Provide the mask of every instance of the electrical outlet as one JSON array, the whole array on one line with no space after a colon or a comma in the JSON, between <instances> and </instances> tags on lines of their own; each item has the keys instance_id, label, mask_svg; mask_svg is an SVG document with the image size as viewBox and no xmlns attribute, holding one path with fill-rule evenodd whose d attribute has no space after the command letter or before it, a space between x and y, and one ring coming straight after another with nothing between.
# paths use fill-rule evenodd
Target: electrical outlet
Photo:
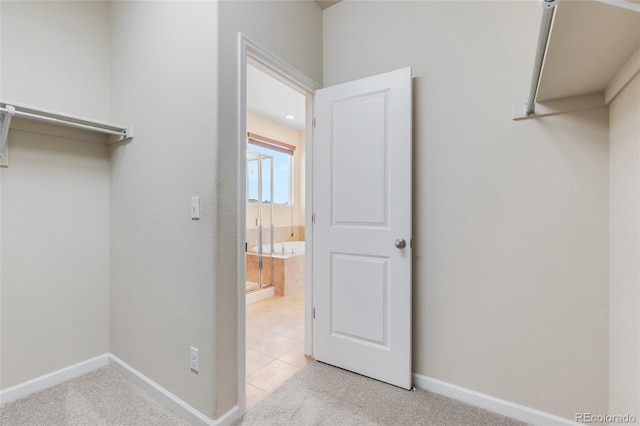
<instances>
[{"instance_id":1,"label":"electrical outlet","mask_svg":"<svg viewBox=\"0 0 640 426\"><path fill-rule=\"evenodd\" d=\"M194 371L194 372L198 372L199 370L199 353L198 349L192 346L191 348L190 346L190 369Z\"/></svg>"}]
</instances>

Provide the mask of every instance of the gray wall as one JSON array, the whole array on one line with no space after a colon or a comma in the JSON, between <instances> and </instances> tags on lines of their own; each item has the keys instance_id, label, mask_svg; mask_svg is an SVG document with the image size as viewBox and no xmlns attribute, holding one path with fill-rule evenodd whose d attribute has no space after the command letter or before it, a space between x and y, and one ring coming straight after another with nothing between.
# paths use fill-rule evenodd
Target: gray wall
<instances>
[{"instance_id":1,"label":"gray wall","mask_svg":"<svg viewBox=\"0 0 640 426\"><path fill-rule=\"evenodd\" d=\"M136 135L131 143L113 146L111 160L111 227L110 346L111 352L209 417L214 417L213 404L222 385L217 385L215 368L216 344L214 330L216 319L215 293L216 255L216 189L217 63L217 2L144 2L129 1L110 3L111 61L111 116L114 121L133 124ZM201 219L196 221L190 219L190 200L191 196L201 196ZM196 374L189 370L189 346L198 347L200 372Z\"/></svg>"},{"instance_id":2,"label":"gray wall","mask_svg":"<svg viewBox=\"0 0 640 426\"><path fill-rule=\"evenodd\" d=\"M70 2L66 1L3 1L1 6L2 14L2 82L0 86L2 99L105 121L109 120L109 14L107 1Z\"/></svg>"},{"instance_id":3,"label":"gray wall","mask_svg":"<svg viewBox=\"0 0 640 426\"><path fill-rule=\"evenodd\" d=\"M109 341L109 298L109 155L107 146L96 143L92 134L15 119L9 135L9 167L0 170L1 201L0 346L0 387L4 389L107 352ZM0 85L2 98L39 107L104 120L108 112L108 14L105 2L2 2L0 23L2 63Z\"/></svg>"},{"instance_id":4,"label":"gray wall","mask_svg":"<svg viewBox=\"0 0 640 426\"><path fill-rule=\"evenodd\" d=\"M608 398L608 115L606 108L523 122L511 121L511 106L524 104L528 92L541 10L536 2L342 2L324 11L324 86L408 66L414 67L414 372L547 412L573 419L576 412L607 412Z\"/></svg>"},{"instance_id":5,"label":"gray wall","mask_svg":"<svg viewBox=\"0 0 640 426\"><path fill-rule=\"evenodd\" d=\"M640 418L640 224L640 76L636 75L629 84L610 105L610 285L610 403L609 412L613 414L623 414L628 413Z\"/></svg>"},{"instance_id":6,"label":"gray wall","mask_svg":"<svg viewBox=\"0 0 640 426\"><path fill-rule=\"evenodd\" d=\"M108 146L69 138L11 129L9 167L2 170L2 269L0 378L3 389L108 352L109 219L109 159Z\"/></svg>"}]
</instances>

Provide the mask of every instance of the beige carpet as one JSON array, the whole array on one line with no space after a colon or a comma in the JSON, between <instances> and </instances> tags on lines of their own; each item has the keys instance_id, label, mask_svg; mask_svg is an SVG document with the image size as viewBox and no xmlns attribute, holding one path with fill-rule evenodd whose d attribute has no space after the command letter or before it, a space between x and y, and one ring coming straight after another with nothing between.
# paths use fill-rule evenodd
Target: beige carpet
<instances>
[{"instance_id":1,"label":"beige carpet","mask_svg":"<svg viewBox=\"0 0 640 426\"><path fill-rule=\"evenodd\" d=\"M345 425L421 425L455 426L470 425L523 425L525 424L452 399L421 390L407 391L387 384L317 362L313 362L287 381L284 385L261 401L242 418L236 425L252 426L319 425L336 426Z\"/></svg>"},{"instance_id":2,"label":"beige carpet","mask_svg":"<svg viewBox=\"0 0 640 426\"><path fill-rule=\"evenodd\" d=\"M248 426L365 425L421 426L506 425L522 425L525 424L433 393L418 390L408 391L317 362L312 362L273 393L260 402L235 424ZM188 426L185 422L111 367L105 367L91 373L6 405L0 411L0 426Z\"/></svg>"},{"instance_id":3,"label":"beige carpet","mask_svg":"<svg viewBox=\"0 0 640 426\"><path fill-rule=\"evenodd\" d=\"M188 423L178 417L148 394L111 367L104 367L88 374L6 405L0 411L0 425L5 426L146 426L188 426Z\"/></svg>"}]
</instances>

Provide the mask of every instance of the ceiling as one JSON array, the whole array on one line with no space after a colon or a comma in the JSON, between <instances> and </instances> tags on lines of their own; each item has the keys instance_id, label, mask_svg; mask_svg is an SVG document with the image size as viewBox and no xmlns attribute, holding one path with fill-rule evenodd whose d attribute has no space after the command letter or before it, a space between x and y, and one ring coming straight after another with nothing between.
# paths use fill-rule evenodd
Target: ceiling
<instances>
[{"instance_id":1,"label":"ceiling","mask_svg":"<svg viewBox=\"0 0 640 426\"><path fill-rule=\"evenodd\" d=\"M247 68L247 111L287 127L297 130L305 130L305 96L252 65L248 63ZM286 116L293 116L293 119L287 119Z\"/></svg>"},{"instance_id":2,"label":"ceiling","mask_svg":"<svg viewBox=\"0 0 640 426\"><path fill-rule=\"evenodd\" d=\"M333 5L340 2L342 0L315 0L316 3L320 6L322 10L324 10Z\"/></svg>"},{"instance_id":3,"label":"ceiling","mask_svg":"<svg viewBox=\"0 0 640 426\"><path fill-rule=\"evenodd\" d=\"M640 8L637 0L632 3L626 1L628 8L616 6L603 1L589 0L576 1L564 0L557 4L536 100L540 102L555 99L604 91L611 80L636 50L640 48Z\"/></svg>"}]
</instances>

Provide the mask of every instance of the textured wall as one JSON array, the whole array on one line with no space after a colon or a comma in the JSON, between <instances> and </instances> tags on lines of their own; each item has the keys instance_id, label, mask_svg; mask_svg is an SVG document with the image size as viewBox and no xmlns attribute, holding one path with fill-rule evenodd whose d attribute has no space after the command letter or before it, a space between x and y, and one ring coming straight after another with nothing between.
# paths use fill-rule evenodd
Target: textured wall
<instances>
[{"instance_id":1,"label":"textured wall","mask_svg":"<svg viewBox=\"0 0 640 426\"><path fill-rule=\"evenodd\" d=\"M105 145L22 131L12 130L10 134L10 166L2 171L2 269L0 377L3 389L108 352L108 324L109 164L108 149Z\"/></svg>"},{"instance_id":2,"label":"textured wall","mask_svg":"<svg viewBox=\"0 0 640 426\"><path fill-rule=\"evenodd\" d=\"M607 412L608 379L608 116L606 108L523 122L511 121L511 107L523 105L529 88L541 12L537 2L342 2L324 11L324 86L408 66L414 69L414 327L413 372L572 419L576 412Z\"/></svg>"},{"instance_id":3,"label":"textured wall","mask_svg":"<svg viewBox=\"0 0 640 426\"><path fill-rule=\"evenodd\" d=\"M109 120L109 41L108 6L106 1L3 1L2 6L2 78L0 95L6 100L104 121Z\"/></svg>"},{"instance_id":4,"label":"textured wall","mask_svg":"<svg viewBox=\"0 0 640 426\"><path fill-rule=\"evenodd\" d=\"M134 125L135 137L131 143L113 146L111 163L111 243L110 334L111 352L209 417L214 417L213 406L216 396L214 323L216 319L215 290L217 163L216 159L217 85L217 2L139 2L111 2L111 113L113 120ZM193 221L190 217L190 200L191 196L201 196L201 220ZM200 372L195 375L189 368L189 346L198 347Z\"/></svg>"},{"instance_id":5,"label":"textured wall","mask_svg":"<svg viewBox=\"0 0 640 426\"><path fill-rule=\"evenodd\" d=\"M610 105L610 305L610 405L609 409L611 414L630 414L640 417L640 208L640 76L636 75L632 81L617 97Z\"/></svg>"},{"instance_id":6,"label":"textured wall","mask_svg":"<svg viewBox=\"0 0 640 426\"><path fill-rule=\"evenodd\" d=\"M0 385L3 389L108 352L109 218L109 155L107 146L90 142L95 136L79 131L15 119L9 137L9 167L1 169L1 243L0 304ZM108 119L108 14L105 2L1 2L1 97L12 101L101 120Z\"/></svg>"}]
</instances>

